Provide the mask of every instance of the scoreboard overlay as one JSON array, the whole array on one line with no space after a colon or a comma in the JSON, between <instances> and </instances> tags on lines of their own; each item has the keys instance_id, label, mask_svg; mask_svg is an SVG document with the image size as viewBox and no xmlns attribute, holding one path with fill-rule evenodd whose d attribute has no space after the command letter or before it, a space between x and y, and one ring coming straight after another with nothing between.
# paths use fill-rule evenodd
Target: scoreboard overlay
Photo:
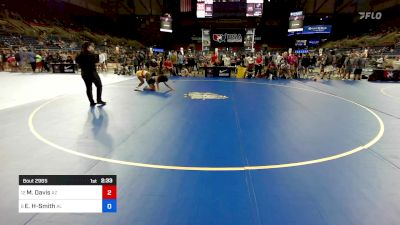
<instances>
[{"instance_id":1,"label":"scoreboard overlay","mask_svg":"<svg viewBox=\"0 0 400 225\"><path fill-rule=\"evenodd\" d=\"M116 175L19 175L19 213L115 213L117 210L117 179Z\"/></svg>"}]
</instances>

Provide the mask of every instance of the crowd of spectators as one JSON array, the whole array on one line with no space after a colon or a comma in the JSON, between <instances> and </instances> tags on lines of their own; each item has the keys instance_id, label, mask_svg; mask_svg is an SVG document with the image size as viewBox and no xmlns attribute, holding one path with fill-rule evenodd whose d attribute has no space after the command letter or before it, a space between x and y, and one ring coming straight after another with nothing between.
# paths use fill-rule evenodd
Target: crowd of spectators
<instances>
[{"instance_id":1,"label":"crowd of spectators","mask_svg":"<svg viewBox=\"0 0 400 225\"><path fill-rule=\"evenodd\" d=\"M1 65L0 70L5 71L3 70L14 72L29 72L28 68L30 68L32 72L50 72L50 64L55 63L68 63L73 64L76 53L72 52L65 52L37 51L21 47L23 48L12 50L0 50Z\"/></svg>"},{"instance_id":2,"label":"crowd of spectators","mask_svg":"<svg viewBox=\"0 0 400 225\"><path fill-rule=\"evenodd\" d=\"M217 66L229 67L237 72L239 67L245 69L245 77L254 78L286 79L299 78L312 78L329 79L333 78L338 79L360 79L364 69L394 69L396 63L400 60L399 56L378 54L380 50L364 49L354 49L352 50L327 50L323 52L314 52L306 54L292 54L288 52L278 52L274 53L262 52L253 53L239 52L221 52L217 54L211 53L195 52L191 50L183 52L174 50L162 53L153 53L150 51L135 51L131 53L121 54L118 59L118 63L119 67L115 69L115 73L121 75L132 75L138 70L143 68L148 70L152 73L163 72L173 76L180 75L185 76L199 74L203 74L206 68Z\"/></svg>"},{"instance_id":3,"label":"crowd of spectators","mask_svg":"<svg viewBox=\"0 0 400 225\"><path fill-rule=\"evenodd\" d=\"M326 50L322 52L313 52L305 54L296 54L285 51L272 53L268 52L258 52L254 53L244 52L229 52L209 53L197 52L190 49L184 52L171 50L161 53L152 52L151 49L134 50L120 46L111 48L98 48L99 60L99 70L103 72L113 72L119 75L134 75L138 69L147 69L152 73L163 72L175 76L179 75L186 76L196 74L204 74L203 70L209 67L220 66L230 67L237 72L239 67L246 68L244 77L253 78L288 79L297 78L309 78L332 79L360 79L364 68L379 69L394 69L400 59L398 55L384 55L382 49L356 49L350 50L346 49ZM37 50L23 46L18 48L0 50L1 65L0 70L5 70L13 72L51 72L51 64L58 63L73 64L78 51L63 51ZM113 64L113 71L109 69L109 64Z\"/></svg>"},{"instance_id":4,"label":"crowd of spectators","mask_svg":"<svg viewBox=\"0 0 400 225\"><path fill-rule=\"evenodd\" d=\"M350 49L338 48L318 53L318 49L307 54L295 54L287 51L271 52L264 51L254 52L231 52L207 53L188 49L184 51L171 50L160 53L152 52L151 48L143 49L134 49L128 46L108 44L106 40L97 45L96 50L100 57L99 70L104 72L108 71L120 75L133 75L137 70L145 68L151 72L162 71L174 76L183 75L204 74L204 68L218 66L229 66L238 72L238 67L245 68L245 77L270 78L284 78L288 79L313 77L343 79L349 79L351 74L354 79L359 79L362 72L366 67L373 69L393 69L399 58L399 46ZM80 49L80 42L64 40L54 35L43 34L37 38L15 34L0 34L0 53L1 61L0 70L15 72L51 72L51 64L57 63L74 64L74 60ZM110 64L114 65L108 68Z\"/></svg>"}]
</instances>

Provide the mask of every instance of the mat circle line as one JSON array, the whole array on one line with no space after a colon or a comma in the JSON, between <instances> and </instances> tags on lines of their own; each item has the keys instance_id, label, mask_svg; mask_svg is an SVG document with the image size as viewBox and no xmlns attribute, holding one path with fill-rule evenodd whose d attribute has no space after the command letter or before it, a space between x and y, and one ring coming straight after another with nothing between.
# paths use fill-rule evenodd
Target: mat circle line
<instances>
[{"instance_id":1,"label":"mat circle line","mask_svg":"<svg viewBox=\"0 0 400 225\"><path fill-rule=\"evenodd\" d=\"M384 90L395 88L393 87L383 87L385 88L381 88L380 91L382 94L386 96L394 99L398 101L400 101L400 97L394 96L390 94L389 94Z\"/></svg>"},{"instance_id":2,"label":"mat circle line","mask_svg":"<svg viewBox=\"0 0 400 225\"><path fill-rule=\"evenodd\" d=\"M346 98L320 91L298 87L289 86L287 85L264 83L241 81L211 80L179 80L179 82L214 82L239 83L265 85L296 89L334 97L356 105L366 110L376 118L379 124L379 130L375 137L365 144L339 154L337 154L321 158L310 160L289 163L253 166L231 167L213 167L191 166L177 166L171 165L151 164L120 160L96 156L76 151L59 145L43 137L36 129L33 122L37 113L46 106L55 101L63 97L68 97L66 96L60 96L49 100L40 105L29 114L28 125L31 133L40 141L58 150L71 154L85 158L95 160L111 163L130 166L155 169L172 170L195 171L235 171L258 170L264 170L284 168L295 167L321 163L345 157L369 148L380 140L384 134L385 126L381 118L377 114L367 107Z\"/></svg>"}]
</instances>

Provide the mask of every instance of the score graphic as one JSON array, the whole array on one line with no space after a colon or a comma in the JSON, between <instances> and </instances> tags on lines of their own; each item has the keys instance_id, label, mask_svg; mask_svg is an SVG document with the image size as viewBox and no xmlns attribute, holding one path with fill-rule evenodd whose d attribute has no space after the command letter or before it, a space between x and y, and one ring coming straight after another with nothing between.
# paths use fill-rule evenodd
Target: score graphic
<instances>
[{"instance_id":1,"label":"score graphic","mask_svg":"<svg viewBox=\"0 0 400 225\"><path fill-rule=\"evenodd\" d=\"M116 175L19 175L19 212L22 213L112 213L117 211L117 196Z\"/></svg>"},{"instance_id":2,"label":"score graphic","mask_svg":"<svg viewBox=\"0 0 400 225\"><path fill-rule=\"evenodd\" d=\"M103 193L102 195L103 199L102 206L102 212L116 212L116 186L114 185L103 185L102 188Z\"/></svg>"}]
</instances>

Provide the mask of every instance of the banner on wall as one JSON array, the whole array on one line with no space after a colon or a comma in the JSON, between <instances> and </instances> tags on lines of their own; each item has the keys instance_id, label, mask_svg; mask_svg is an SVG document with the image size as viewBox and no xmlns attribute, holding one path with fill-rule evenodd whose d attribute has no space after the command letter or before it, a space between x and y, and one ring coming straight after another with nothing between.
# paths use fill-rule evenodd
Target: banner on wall
<instances>
[{"instance_id":1,"label":"banner on wall","mask_svg":"<svg viewBox=\"0 0 400 225\"><path fill-rule=\"evenodd\" d=\"M232 29L230 30L222 29L220 30L211 30L210 36L211 38L211 45L214 46L228 47L237 46L243 46L243 45L245 38L245 34L246 36L245 30L241 29Z\"/></svg>"},{"instance_id":2,"label":"banner on wall","mask_svg":"<svg viewBox=\"0 0 400 225\"><path fill-rule=\"evenodd\" d=\"M209 29L202 29L202 50L205 51L209 51L211 46L210 31Z\"/></svg>"},{"instance_id":3,"label":"banner on wall","mask_svg":"<svg viewBox=\"0 0 400 225\"><path fill-rule=\"evenodd\" d=\"M325 34L323 33L327 34L331 33L332 27L331 25L312 25L308 26L304 26L304 28L302 34L318 34L320 33Z\"/></svg>"},{"instance_id":4,"label":"banner on wall","mask_svg":"<svg viewBox=\"0 0 400 225\"><path fill-rule=\"evenodd\" d=\"M244 44L246 51L250 51L254 52L255 35L255 29L253 28L248 28L250 29L246 29L246 36L244 42Z\"/></svg>"}]
</instances>

